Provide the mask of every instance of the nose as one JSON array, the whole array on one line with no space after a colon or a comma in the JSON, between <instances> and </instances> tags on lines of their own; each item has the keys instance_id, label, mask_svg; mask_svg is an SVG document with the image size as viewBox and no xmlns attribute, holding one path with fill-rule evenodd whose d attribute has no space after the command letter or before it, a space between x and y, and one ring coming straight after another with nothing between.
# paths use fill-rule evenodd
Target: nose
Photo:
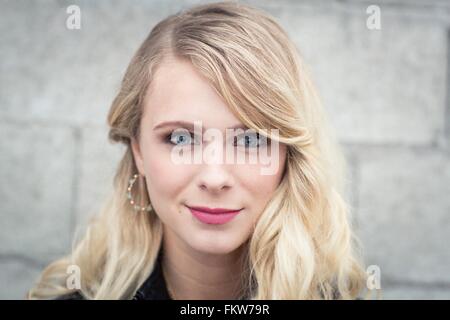
<instances>
[{"instance_id":1,"label":"nose","mask_svg":"<svg viewBox=\"0 0 450 320\"><path fill-rule=\"evenodd\" d=\"M205 191L208 191L212 193L219 193L223 191L227 190L231 188L233 184L233 179L230 173L226 170L225 165L221 164L209 164L202 166L198 181L199 188Z\"/></svg>"},{"instance_id":2,"label":"nose","mask_svg":"<svg viewBox=\"0 0 450 320\"><path fill-rule=\"evenodd\" d=\"M208 191L212 193L217 193L231 188L233 184L233 179L229 165L225 163L224 154L225 150L223 145L217 141L209 144L209 150L204 150L205 153L202 164L199 169L198 182L199 188L205 191Z\"/></svg>"}]
</instances>

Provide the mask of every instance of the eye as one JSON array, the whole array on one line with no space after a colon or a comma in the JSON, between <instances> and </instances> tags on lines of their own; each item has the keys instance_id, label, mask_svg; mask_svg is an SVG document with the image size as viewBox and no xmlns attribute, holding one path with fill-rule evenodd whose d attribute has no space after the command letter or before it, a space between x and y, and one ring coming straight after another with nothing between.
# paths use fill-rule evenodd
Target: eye
<instances>
[{"instance_id":1,"label":"eye","mask_svg":"<svg viewBox=\"0 0 450 320\"><path fill-rule=\"evenodd\" d=\"M259 133L253 132L255 133L247 133L234 138L235 140L235 145L241 146L253 148L264 146L267 144L267 138L264 136L260 136Z\"/></svg>"},{"instance_id":2,"label":"eye","mask_svg":"<svg viewBox=\"0 0 450 320\"><path fill-rule=\"evenodd\" d=\"M185 129L176 129L166 136L166 142L169 143L180 146L181 145L188 145L192 144L191 140L194 140L193 135L192 133Z\"/></svg>"}]
</instances>

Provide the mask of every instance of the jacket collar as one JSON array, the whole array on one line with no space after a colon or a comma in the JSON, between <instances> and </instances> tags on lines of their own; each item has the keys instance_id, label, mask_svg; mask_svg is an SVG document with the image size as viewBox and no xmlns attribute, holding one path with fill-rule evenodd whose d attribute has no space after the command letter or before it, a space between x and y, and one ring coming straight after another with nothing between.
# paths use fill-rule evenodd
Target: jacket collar
<instances>
[{"instance_id":1,"label":"jacket collar","mask_svg":"<svg viewBox=\"0 0 450 320\"><path fill-rule=\"evenodd\" d=\"M162 249L160 249L152 272L145 282L141 286L137 291L132 300L172 300L172 299L168 292L166 282L162 270Z\"/></svg>"}]
</instances>

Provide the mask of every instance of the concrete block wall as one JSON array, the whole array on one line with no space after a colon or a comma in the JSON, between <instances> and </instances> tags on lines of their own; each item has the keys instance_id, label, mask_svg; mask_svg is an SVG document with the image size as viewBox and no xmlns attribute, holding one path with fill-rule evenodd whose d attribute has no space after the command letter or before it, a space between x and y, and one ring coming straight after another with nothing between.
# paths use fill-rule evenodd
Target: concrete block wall
<instances>
[{"instance_id":1,"label":"concrete block wall","mask_svg":"<svg viewBox=\"0 0 450 320\"><path fill-rule=\"evenodd\" d=\"M450 299L450 138L449 59L450 1L401 0L385 1L337 1L252 0L247 2L270 12L294 39L311 71L337 135L345 150L351 169L349 183L357 233L364 247L366 263L378 265L381 270L381 281L384 299ZM54 259L68 252L76 228L98 209L102 198L111 187L113 174L124 148L107 142L106 114L131 56L154 25L169 14L199 2L190 0L148 1L50 1L0 0L0 299L22 298L44 266ZM369 30L366 26L367 6L377 4L381 11L381 30ZM67 8L72 3L81 8L81 30L66 29Z\"/></svg>"}]
</instances>

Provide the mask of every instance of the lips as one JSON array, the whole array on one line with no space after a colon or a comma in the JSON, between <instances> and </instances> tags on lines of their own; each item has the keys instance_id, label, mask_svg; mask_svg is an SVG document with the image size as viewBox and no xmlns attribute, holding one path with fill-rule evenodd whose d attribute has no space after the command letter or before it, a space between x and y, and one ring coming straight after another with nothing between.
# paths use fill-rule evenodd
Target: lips
<instances>
[{"instance_id":1,"label":"lips","mask_svg":"<svg viewBox=\"0 0 450 320\"><path fill-rule=\"evenodd\" d=\"M228 222L233 219L236 215L240 213L242 209L231 209L219 208L197 207L199 206L193 207L188 206L193 216L203 223L210 224L224 224Z\"/></svg>"},{"instance_id":2,"label":"lips","mask_svg":"<svg viewBox=\"0 0 450 320\"><path fill-rule=\"evenodd\" d=\"M232 209L218 208L214 208L195 206L188 206L189 208L194 210L212 214L221 214L226 213L237 212L241 210L242 209Z\"/></svg>"}]
</instances>

